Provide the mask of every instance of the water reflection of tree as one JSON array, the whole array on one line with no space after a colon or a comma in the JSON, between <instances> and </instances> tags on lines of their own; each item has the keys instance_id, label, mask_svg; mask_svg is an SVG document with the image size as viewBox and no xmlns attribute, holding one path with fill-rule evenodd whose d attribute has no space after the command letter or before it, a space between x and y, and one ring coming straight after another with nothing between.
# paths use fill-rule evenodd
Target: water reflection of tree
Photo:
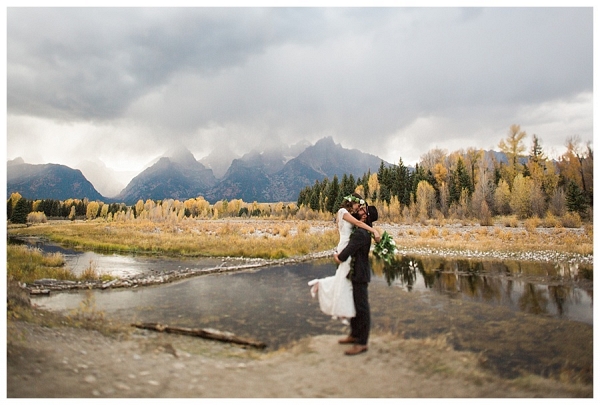
<instances>
[{"instance_id":1,"label":"water reflection of tree","mask_svg":"<svg viewBox=\"0 0 600 405\"><path fill-rule=\"evenodd\" d=\"M566 285L553 285L545 287L538 287L534 284L524 284L520 281L515 283L514 276L524 274L543 274L547 277L553 278L552 264L534 265L512 261L497 262L462 259L447 260L443 258L396 256L391 263L373 260L373 269L375 273L385 278L388 285L399 283L409 291L413 290L420 273L426 288L430 288L444 294L461 295L465 298L487 302L507 302L518 306L521 310L534 314L548 314L550 304L556 307L558 316L562 316L567 312L570 302L576 303L581 300L581 293ZM593 295L593 290L586 290L586 294ZM524 285L523 291L516 286Z\"/></svg>"},{"instance_id":2,"label":"water reflection of tree","mask_svg":"<svg viewBox=\"0 0 600 405\"><path fill-rule=\"evenodd\" d=\"M548 300L542 290L538 289L532 283L527 283L525 287L522 295L519 300L519 306L521 310L534 314L543 314L547 313Z\"/></svg>"},{"instance_id":3,"label":"water reflection of tree","mask_svg":"<svg viewBox=\"0 0 600 405\"><path fill-rule=\"evenodd\" d=\"M401 258L395 257L390 263L382 262L377 263L382 266L381 271L388 285L392 285L397 280L399 280L401 284L407 287L408 291L411 291L417 279L417 271L418 269L425 281L426 286L432 275L428 275L423 272L423 265L421 261L407 256L402 256Z\"/></svg>"},{"instance_id":4,"label":"water reflection of tree","mask_svg":"<svg viewBox=\"0 0 600 405\"><path fill-rule=\"evenodd\" d=\"M564 309L568 292L567 289L561 286L548 286L549 295L556 306L558 314L562 316L564 312Z\"/></svg>"}]
</instances>

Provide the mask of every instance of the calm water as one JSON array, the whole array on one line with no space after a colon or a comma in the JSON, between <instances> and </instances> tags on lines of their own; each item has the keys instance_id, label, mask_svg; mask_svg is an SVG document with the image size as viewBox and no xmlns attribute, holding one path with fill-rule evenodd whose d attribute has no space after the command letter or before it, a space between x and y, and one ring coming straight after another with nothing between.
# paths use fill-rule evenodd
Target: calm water
<instances>
[{"instance_id":1,"label":"calm water","mask_svg":"<svg viewBox=\"0 0 600 405\"><path fill-rule=\"evenodd\" d=\"M547 375L563 372L565 367L591 379L593 344L593 290L591 285L592 269L564 264L551 264L400 257L393 265L385 268L374 263L376 275L369 287L373 329L399 334L407 338L445 335L456 349L484 352L489 360L489 366L509 376L524 370ZM103 311L109 316L128 322L152 322L194 328L214 328L265 342L271 350L305 337L324 334L345 335L348 331L347 327L320 312L317 300L309 295L308 281L334 274L336 268L330 259L312 262L264 268L255 271L201 276L164 285L132 289L120 289L91 292L97 310ZM197 260L184 261L71 252L65 255L69 266L88 266L91 260L98 270L118 274L160 269L189 268L215 265ZM60 311L77 309L85 294L80 293L53 293L49 296L33 298L35 303L48 309Z\"/></svg>"}]
</instances>

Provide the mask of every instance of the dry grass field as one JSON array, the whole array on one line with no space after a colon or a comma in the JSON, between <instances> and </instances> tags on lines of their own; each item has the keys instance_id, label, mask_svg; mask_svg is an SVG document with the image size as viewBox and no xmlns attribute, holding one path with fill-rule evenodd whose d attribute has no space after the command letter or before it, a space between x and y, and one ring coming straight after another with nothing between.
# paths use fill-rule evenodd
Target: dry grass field
<instances>
[{"instance_id":1,"label":"dry grass field","mask_svg":"<svg viewBox=\"0 0 600 405\"><path fill-rule=\"evenodd\" d=\"M214 257L246 257L272 259L300 256L333 249L337 243L338 235L334 221L314 220L235 219L185 220L174 223L145 221L118 222L92 221L52 221L27 227L10 227L7 234L24 237L42 237L54 242L77 248L124 253L131 252L179 256ZM492 226L481 226L475 223L458 222L439 224L402 224L379 222L374 225L381 232L386 231L393 236L401 253L412 253L443 255L471 255L484 252L487 256L498 256L513 255L526 257L534 254L551 252L569 257L590 258L593 254L593 225L570 228L560 226L544 227L504 220L499 220Z\"/></svg>"}]
</instances>

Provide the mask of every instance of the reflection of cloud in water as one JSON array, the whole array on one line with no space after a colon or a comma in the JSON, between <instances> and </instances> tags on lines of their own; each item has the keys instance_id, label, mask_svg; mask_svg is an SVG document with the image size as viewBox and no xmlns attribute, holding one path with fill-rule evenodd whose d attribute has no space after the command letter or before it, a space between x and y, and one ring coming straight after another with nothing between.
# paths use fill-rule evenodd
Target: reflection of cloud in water
<instances>
[{"instance_id":1,"label":"reflection of cloud in water","mask_svg":"<svg viewBox=\"0 0 600 405\"><path fill-rule=\"evenodd\" d=\"M153 272L159 273L174 270L184 270L194 268L202 268L213 267L222 260L216 259L205 258L197 260L190 259L184 260L165 258L157 258L141 256L132 256L113 254L100 254L92 252L84 252L75 254L64 254L66 264L75 274L79 274L91 266L99 273L104 274L108 274L115 277L124 277Z\"/></svg>"}]
</instances>

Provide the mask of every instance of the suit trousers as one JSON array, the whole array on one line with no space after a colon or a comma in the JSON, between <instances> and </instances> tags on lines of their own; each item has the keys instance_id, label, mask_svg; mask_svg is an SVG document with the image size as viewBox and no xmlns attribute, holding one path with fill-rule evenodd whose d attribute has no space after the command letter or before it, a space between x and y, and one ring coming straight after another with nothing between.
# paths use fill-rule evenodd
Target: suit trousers
<instances>
[{"instance_id":1,"label":"suit trousers","mask_svg":"<svg viewBox=\"0 0 600 405\"><path fill-rule=\"evenodd\" d=\"M356 312L356 316L352 318L350 323L351 329L351 336L357 339L357 344L363 345L367 345L370 329L370 309L368 297L368 283L364 282L356 282L352 281L353 295Z\"/></svg>"}]
</instances>

